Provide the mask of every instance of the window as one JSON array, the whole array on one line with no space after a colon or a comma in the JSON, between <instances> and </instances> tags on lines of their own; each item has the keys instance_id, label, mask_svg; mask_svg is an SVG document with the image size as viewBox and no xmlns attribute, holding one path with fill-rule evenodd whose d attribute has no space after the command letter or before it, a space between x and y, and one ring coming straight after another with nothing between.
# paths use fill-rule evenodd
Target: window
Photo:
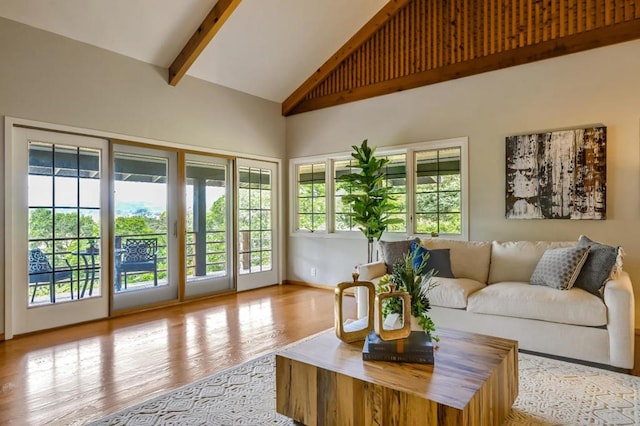
<instances>
[{"instance_id":1,"label":"window","mask_svg":"<svg viewBox=\"0 0 640 426\"><path fill-rule=\"evenodd\" d=\"M343 182L338 182L338 178L343 175L358 172L358 169L352 169L351 160L334 161L334 183L335 192L334 196L335 214L334 229L337 231L349 231L358 229L353 217L353 212L351 208L347 203L343 202L343 197L351 193L351 185Z\"/></svg>"},{"instance_id":2,"label":"window","mask_svg":"<svg viewBox=\"0 0 640 426\"><path fill-rule=\"evenodd\" d=\"M390 155L381 157L390 160L386 167L385 176L385 185L391 188L391 193L394 199L391 203L395 206L394 213L390 216L401 220L402 222L397 224L393 224L388 228L387 232L406 232L407 226L407 202L406 197L407 193L406 164L406 160L407 154L402 154Z\"/></svg>"},{"instance_id":3,"label":"window","mask_svg":"<svg viewBox=\"0 0 640 426\"><path fill-rule=\"evenodd\" d=\"M466 223L466 166L467 138L459 138L450 140L420 143L391 148L377 147L376 157L389 159L385 172L385 185L391 188L395 208L392 217L400 219L400 223L391 225L386 233L427 234L466 239L468 233ZM338 176L359 171L345 153L327 156L324 161L299 159L293 160L296 181L292 183L296 189L292 194L296 197L295 208L292 212L295 233L325 229L328 233L359 233L358 225L354 222L351 207L342 201L351 191L350 185L338 181Z\"/></svg>"},{"instance_id":4,"label":"window","mask_svg":"<svg viewBox=\"0 0 640 426\"><path fill-rule=\"evenodd\" d=\"M416 188L415 195L416 228L417 234L429 233L433 235L446 234L461 234L462 227L461 206L462 193L461 184L461 172L460 163L462 150L458 147L415 152L415 184Z\"/></svg>"},{"instance_id":5,"label":"window","mask_svg":"<svg viewBox=\"0 0 640 426\"><path fill-rule=\"evenodd\" d=\"M308 231L312 232L320 230L322 231L326 230L326 163L317 163L301 164L296 166L297 186L297 217L296 230Z\"/></svg>"},{"instance_id":6,"label":"window","mask_svg":"<svg viewBox=\"0 0 640 426\"><path fill-rule=\"evenodd\" d=\"M169 160L152 152L134 153L116 151L113 158L114 178L114 245L116 252L114 268L115 292L127 292L152 287L165 286L169 284L168 244L169 228L168 202L169 172Z\"/></svg>"},{"instance_id":7,"label":"window","mask_svg":"<svg viewBox=\"0 0 640 426\"><path fill-rule=\"evenodd\" d=\"M96 149L29 141L29 175L28 179L29 225L28 233L29 249L29 277L28 296L29 306L36 306L83 298L100 296L100 285L93 289L96 272L101 266L95 262L93 255L89 256L94 262L89 267L85 257L87 247L98 247L100 238L100 186L100 151Z\"/></svg>"},{"instance_id":8,"label":"window","mask_svg":"<svg viewBox=\"0 0 640 426\"><path fill-rule=\"evenodd\" d=\"M228 226L227 173L227 164L213 164L201 161L186 161L186 192L187 198L186 223L186 260L187 282L192 282L201 277L214 276L223 276L227 274L228 260L227 232Z\"/></svg>"},{"instance_id":9,"label":"window","mask_svg":"<svg viewBox=\"0 0 640 426\"><path fill-rule=\"evenodd\" d=\"M271 199L272 179L271 170L244 166L239 168L239 187L238 200L239 206L238 210L239 220L239 244L240 274L245 274L272 270L272 231L271 216L272 212Z\"/></svg>"},{"instance_id":10,"label":"window","mask_svg":"<svg viewBox=\"0 0 640 426\"><path fill-rule=\"evenodd\" d=\"M406 154L379 155L375 155L379 158L386 158L389 162L385 169L385 176L384 180L385 186L391 187L391 193L394 198L393 203L396 208L395 212L392 217L400 219L401 223L391 225L387 232L406 232L407 207L406 198ZM343 197L351 192L351 188L348 183L338 182L338 177L350 173L358 173L361 169L352 167L352 160L340 160L334 162L335 213L335 231L358 231L358 226L353 220L353 213L350 205L343 202Z\"/></svg>"}]
</instances>

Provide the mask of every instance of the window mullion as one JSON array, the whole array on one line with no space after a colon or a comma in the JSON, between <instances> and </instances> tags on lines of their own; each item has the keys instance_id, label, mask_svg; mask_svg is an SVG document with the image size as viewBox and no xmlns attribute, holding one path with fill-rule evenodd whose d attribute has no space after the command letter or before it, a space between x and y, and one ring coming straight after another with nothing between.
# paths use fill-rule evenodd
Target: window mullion
<instances>
[{"instance_id":1,"label":"window mullion","mask_svg":"<svg viewBox=\"0 0 640 426\"><path fill-rule=\"evenodd\" d=\"M440 158L441 150L436 150L436 199L436 214L437 218L436 225L437 226L436 231L437 235L440 235L441 213L440 203L441 187L441 168L440 170L441 163Z\"/></svg>"},{"instance_id":2,"label":"window mullion","mask_svg":"<svg viewBox=\"0 0 640 426\"><path fill-rule=\"evenodd\" d=\"M325 211L327 233L335 233L335 184L334 180L335 170L335 160L328 158L325 163L325 198L326 204Z\"/></svg>"},{"instance_id":3,"label":"window mullion","mask_svg":"<svg viewBox=\"0 0 640 426\"><path fill-rule=\"evenodd\" d=\"M415 208L416 202L415 202L417 187L416 189L415 168L415 151L409 148L406 153L406 166L405 164L406 172L406 206L407 212L406 227L406 231L408 235L417 233L415 223Z\"/></svg>"}]
</instances>

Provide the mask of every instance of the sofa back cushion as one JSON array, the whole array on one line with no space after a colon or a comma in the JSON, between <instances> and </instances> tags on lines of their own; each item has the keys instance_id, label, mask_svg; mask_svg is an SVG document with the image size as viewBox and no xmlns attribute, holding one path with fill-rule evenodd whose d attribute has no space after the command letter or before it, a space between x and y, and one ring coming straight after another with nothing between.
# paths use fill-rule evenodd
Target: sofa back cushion
<instances>
[{"instance_id":1,"label":"sofa back cushion","mask_svg":"<svg viewBox=\"0 0 640 426\"><path fill-rule=\"evenodd\" d=\"M622 249L618 246L609 246L593 241L582 234L578 241L577 247L590 247L587 259L580 272L575 282L575 286L583 289L602 298L602 291L605 284L609 279L615 279L622 267Z\"/></svg>"},{"instance_id":2,"label":"sofa back cushion","mask_svg":"<svg viewBox=\"0 0 640 426\"><path fill-rule=\"evenodd\" d=\"M449 249L451 267L451 271L456 278L468 278L483 283L487 282L491 252L491 242L485 242L466 241L442 239L423 239L420 243L429 249Z\"/></svg>"},{"instance_id":3,"label":"sofa back cushion","mask_svg":"<svg viewBox=\"0 0 640 426\"><path fill-rule=\"evenodd\" d=\"M412 244L420 242L418 238L408 240L392 241L386 241L382 240L378 241L379 256L386 265L386 272L390 274L393 273L394 264L398 261L404 258L405 255L412 250Z\"/></svg>"},{"instance_id":4,"label":"sofa back cushion","mask_svg":"<svg viewBox=\"0 0 640 426\"><path fill-rule=\"evenodd\" d=\"M574 247L577 242L539 241L507 241L503 242L495 241L491 243L491 257L488 284L507 281L514 282L529 282L537 264L544 253L548 248Z\"/></svg>"}]
</instances>

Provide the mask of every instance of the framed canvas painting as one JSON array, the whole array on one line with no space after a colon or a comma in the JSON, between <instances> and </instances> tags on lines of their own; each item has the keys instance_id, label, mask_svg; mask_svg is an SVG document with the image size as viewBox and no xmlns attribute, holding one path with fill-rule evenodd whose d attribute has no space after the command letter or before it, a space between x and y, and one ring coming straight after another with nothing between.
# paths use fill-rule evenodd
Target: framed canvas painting
<instances>
[{"instance_id":1,"label":"framed canvas painting","mask_svg":"<svg viewBox=\"0 0 640 426\"><path fill-rule=\"evenodd\" d=\"M606 219L606 127L602 126L506 137L506 218L511 219Z\"/></svg>"}]
</instances>

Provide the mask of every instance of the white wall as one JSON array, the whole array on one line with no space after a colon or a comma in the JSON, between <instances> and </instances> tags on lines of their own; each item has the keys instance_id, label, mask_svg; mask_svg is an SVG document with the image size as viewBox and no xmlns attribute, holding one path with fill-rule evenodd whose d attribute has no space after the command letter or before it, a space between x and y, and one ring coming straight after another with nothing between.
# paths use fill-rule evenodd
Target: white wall
<instances>
[{"instance_id":1,"label":"white wall","mask_svg":"<svg viewBox=\"0 0 640 426\"><path fill-rule=\"evenodd\" d=\"M624 267L631 274L636 294L640 296L640 40L483 74L335 107L287 117L287 158L346 151L366 138L377 147L464 136L469 136L470 240L576 240L581 233L604 243L622 245L626 253ZM505 220L505 137L510 135L594 124L607 125L607 221L555 220ZM366 244L363 237L356 241L334 238L289 237L287 279L332 285L349 279L352 266L366 258ZM310 267L317 267L318 276L310 277Z\"/></svg>"},{"instance_id":2,"label":"white wall","mask_svg":"<svg viewBox=\"0 0 640 426\"><path fill-rule=\"evenodd\" d=\"M177 87L168 86L166 70L117 54L8 20L0 18L0 116L8 116L116 133L168 142L275 158L285 158L285 122L278 104L186 76ZM0 334L4 328L4 263L0 267ZM0 241L4 239L4 190L0 188L0 225ZM0 243L0 258L4 258L4 247ZM4 147L4 131L0 136ZM0 168L5 161L0 157ZM0 171L4 182L4 171Z\"/></svg>"}]
</instances>

